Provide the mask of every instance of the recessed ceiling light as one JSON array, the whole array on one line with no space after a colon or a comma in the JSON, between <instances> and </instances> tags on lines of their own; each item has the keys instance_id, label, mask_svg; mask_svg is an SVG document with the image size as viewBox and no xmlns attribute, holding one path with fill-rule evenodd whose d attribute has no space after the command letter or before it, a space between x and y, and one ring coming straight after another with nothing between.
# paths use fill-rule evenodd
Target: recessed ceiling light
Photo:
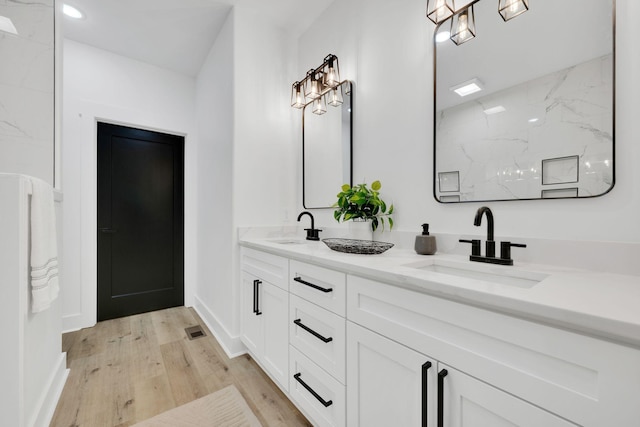
<instances>
[{"instance_id":1,"label":"recessed ceiling light","mask_svg":"<svg viewBox=\"0 0 640 427\"><path fill-rule=\"evenodd\" d=\"M504 107L500 105L498 106L493 107L483 110L483 111L486 115L490 115L500 113L506 111L505 107Z\"/></svg>"},{"instance_id":2,"label":"recessed ceiling light","mask_svg":"<svg viewBox=\"0 0 640 427\"><path fill-rule=\"evenodd\" d=\"M475 78L452 87L449 88L457 94L462 97L481 91L483 87L482 83L476 78Z\"/></svg>"},{"instance_id":3,"label":"recessed ceiling light","mask_svg":"<svg viewBox=\"0 0 640 427\"><path fill-rule=\"evenodd\" d=\"M450 39L450 32L445 30L436 34L435 39L436 42L441 43L446 41Z\"/></svg>"},{"instance_id":4,"label":"recessed ceiling light","mask_svg":"<svg viewBox=\"0 0 640 427\"><path fill-rule=\"evenodd\" d=\"M536 118L532 118L527 121L530 123L534 123L538 121L540 119Z\"/></svg>"},{"instance_id":5,"label":"recessed ceiling light","mask_svg":"<svg viewBox=\"0 0 640 427\"><path fill-rule=\"evenodd\" d=\"M67 4L63 4L63 13L68 16L75 19L79 19L83 18L83 14L77 9L74 7Z\"/></svg>"}]
</instances>

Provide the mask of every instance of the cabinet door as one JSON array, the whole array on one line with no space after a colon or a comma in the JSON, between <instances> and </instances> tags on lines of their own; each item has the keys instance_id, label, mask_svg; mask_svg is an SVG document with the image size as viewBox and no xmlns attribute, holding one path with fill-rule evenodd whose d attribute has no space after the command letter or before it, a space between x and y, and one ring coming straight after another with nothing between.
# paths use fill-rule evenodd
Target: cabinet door
<instances>
[{"instance_id":1,"label":"cabinet door","mask_svg":"<svg viewBox=\"0 0 640 427\"><path fill-rule=\"evenodd\" d=\"M575 427L576 425L560 418L533 405L495 388L485 383L444 365L439 363L438 368L439 377L443 371L447 373L439 381L442 394L436 398L441 399L444 407L442 425L452 427L541 427Z\"/></svg>"},{"instance_id":2,"label":"cabinet door","mask_svg":"<svg viewBox=\"0 0 640 427\"><path fill-rule=\"evenodd\" d=\"M259 284L259 309L263 314L263 349L261 357L261 361L264 367L286 392L288 389L288 369L289 365L288 354L289 353L288 338L289 327L288 322L288 303L289 293L267 282Z\"/></svg>"},{"instance_id":3,"label":"cabinet door","mask_svg":"<svg viewBox=\"0 0 640 427\"><path fill-rule=\"evenodd\" d=\"M259 282L258 278L246 272L242 272L241 289L241 339L248 349L255 357L259 357L262 351L261 341L263 339L261 331L262 325L261 315L256 312L256 305L258 302Z\"/></svg>"},{"instance_id":4,"label":"cabinet door","mask_svg":"<svg viewBox=\"0 0 640 427\"><path fill-rule=\"evenodd\" d=\"M436 362L417 352L348 321L347 323L347 425L351 427L399 426L414 427L435 427L436 369Z\"/></svg>"}]
</instances>

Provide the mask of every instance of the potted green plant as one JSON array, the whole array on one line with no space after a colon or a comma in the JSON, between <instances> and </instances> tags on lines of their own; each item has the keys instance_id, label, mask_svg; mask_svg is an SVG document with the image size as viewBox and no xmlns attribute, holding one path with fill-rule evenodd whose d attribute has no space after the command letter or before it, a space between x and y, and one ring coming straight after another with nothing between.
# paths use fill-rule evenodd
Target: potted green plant
<instances>
[{"instance_id":1,"label":"potted green plant","mask_svg":"<svg viewBox=\"0 0 640 427\"><path fill-rule=\"evenodd\" d=\"M341 189L342 191L337 195L338 201L332 206L337 208L334 212L334 217L338 222L351 220L362 221L369 221L373 232L381 225L383 230L385 225L385 217L389 225L389 229L393 229L393 221L392 216L394 208L392 203L389 207L380 197L379 192L381 185L380 181L376 180L371 185L370 189L366 183L356 185L352 187L348 184L344 184Z\"/></svg>"}]
</instances>

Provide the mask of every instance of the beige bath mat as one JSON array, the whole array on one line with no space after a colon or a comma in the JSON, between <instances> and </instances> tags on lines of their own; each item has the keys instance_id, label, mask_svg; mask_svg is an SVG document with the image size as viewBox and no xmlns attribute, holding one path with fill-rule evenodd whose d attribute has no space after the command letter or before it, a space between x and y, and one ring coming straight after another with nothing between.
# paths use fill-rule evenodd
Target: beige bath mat
<instances>
[{"instance_id":1,"label":"beige bath mat","mask_svg":"<svg viewBox=\"0 0 640 427\"><path fill-rule=\"evenodd\" d=\"M136 424L131 427L261 427L261 425L235 386L231 385L216 392L168 411Z\"/></svg>"}]
</instances>

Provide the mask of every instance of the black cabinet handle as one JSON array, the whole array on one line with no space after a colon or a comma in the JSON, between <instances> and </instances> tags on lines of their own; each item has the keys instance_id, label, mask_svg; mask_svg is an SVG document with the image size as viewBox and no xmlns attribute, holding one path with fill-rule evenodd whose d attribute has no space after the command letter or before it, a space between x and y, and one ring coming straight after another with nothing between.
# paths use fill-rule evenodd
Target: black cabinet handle
<instances>
[{"instance_id":1,"label":"black cabinet handle","mask_svg":"<svg viewBox=\"0 0 640 427\"><path fill-rule=\"evenodd\" d=\"M253 281L254 287L254 303L253 312L257 315L262 315L262 313L259 309L259 286L262 282L257 279Z\"/></svg>"},{"instance_id":2,"label":"black cabinet handle","mask_svg":"<svg viewBox=\"0 0 640 427\"><path fill-rule=\"evenodd\" d=\"M429 360L422 365L422 427L427 427L428 425L428 390L427 391L428 385L428 371L430 367L431 369L432 364Z\"/></svg>"},{"instance_id":3,"label":"black cabinet handle","mask_svg":"<svg viewBox=\"0 0 640 427\"><path fill-rule=\"evenodd\" d=\"M256 304L257 288L257 284L258 280L253 280L253 313L255 314L257 311Z\"/></svg>"},{"instance_id":4,"label":"black cabinet handle","mask_svg":"<svg viewBox=\"0 0 640 427\"><path fill-rule=\"evenodd\" d=\"M325 293L331 292L334 290L331 288L324 288L304 280L299 277L295 277L293 280L300 283L313 288L321 291Z\"/></svg>"},{"instance_id":5,"label":"black cabinet handle","mask_svg":"<svg viewBox=\"0 0 640 427\"><path fill-rule=\"evenodd\" d=\"M108 227L106 228L98 228L98 231L103 232L101 233L113 234L117 232L117 229L108 228Z\"/></svg>"},{"instance_id":6,"label":"black cabinet handle","mask_svg":"<svg viewBox=\"0 0 640 427\"><path fill-rule=\"evenodd\" d=\"M442 369L438 374L438 400L437 404L438 410L438 416L437 427L444 427L444 378L448 375L448 371L446 369Z\"/></svg>"},{"instance_id":7,"label":"black cabinet handle","mask_svg":"<svg viewBox=\"0 0 640 427\"><path fill-rule=\"evenodd\" d=\"M297 381L308 391L325 407L329 407L333 404L332 400L326 401L319 395L307 384L300 378L301 374L302 373L298 373L293 376L296 381Z\"/></svg>"},{"instance_id":8,"label":"black cabinet handle","mask_svg":"<svg viewBox=\"0 0 640 427\"><path fill-rule=\"evenodd\" d=\"M311 334L325 343L329 343L333 340L332 336L327 338L318 333L301 322L301 319L295 319L293 323Z\"/></svg>"}]
</instances>

